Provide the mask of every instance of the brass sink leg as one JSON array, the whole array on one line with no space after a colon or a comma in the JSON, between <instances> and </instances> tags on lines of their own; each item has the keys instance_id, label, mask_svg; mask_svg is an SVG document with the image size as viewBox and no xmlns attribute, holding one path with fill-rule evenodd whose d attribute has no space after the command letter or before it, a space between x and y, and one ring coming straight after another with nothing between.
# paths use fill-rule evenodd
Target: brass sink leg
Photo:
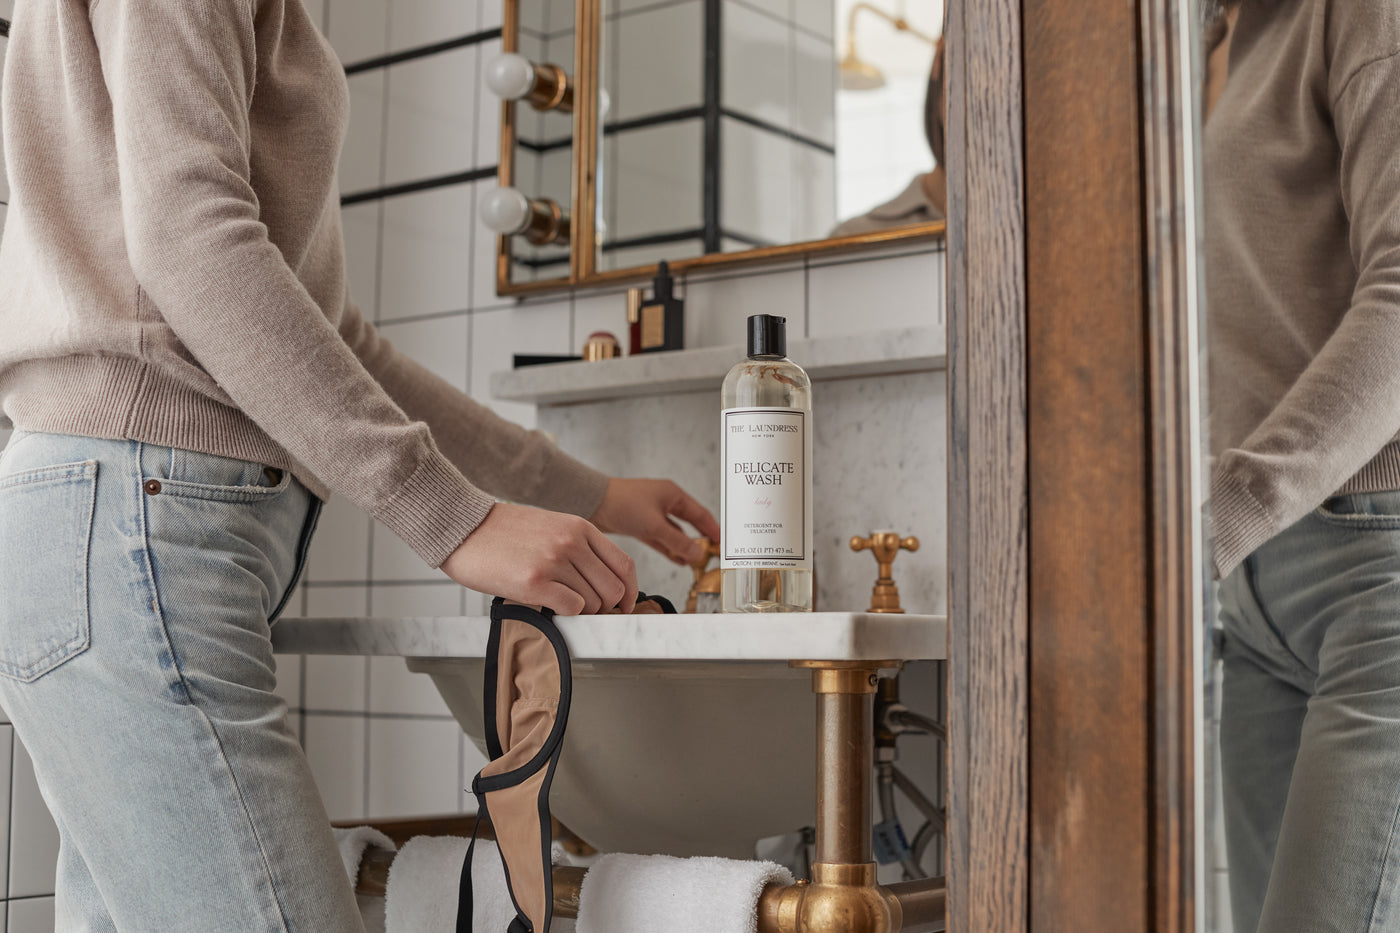
<instances>
[{"instance_id":1,"label":"brass sink leg","mask_svg":"<svg viewBox=\"0 0 1400 933\"><path fill-rule=\"evenodd\" d=\"M902 668L900 661L839 662L793 661L793 667L811 668L817 703L817 804L816 855L811 882L783 889L774 900L760 928L781 933L898 933L904 922L899 898L876 882L876 867L871 853L874 702L881 668Z\"/></svg>"}]
</instances>

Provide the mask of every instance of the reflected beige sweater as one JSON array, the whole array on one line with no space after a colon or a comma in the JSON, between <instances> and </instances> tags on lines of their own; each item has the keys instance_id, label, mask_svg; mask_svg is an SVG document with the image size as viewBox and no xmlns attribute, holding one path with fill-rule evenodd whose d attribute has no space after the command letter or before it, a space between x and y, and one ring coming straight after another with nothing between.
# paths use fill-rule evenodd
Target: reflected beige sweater
<instances>
[{"instance_id":1,"label":"reflected beige sweater","mask_svg":"<svg viewBox=\"0 0 1400 933\"><path fill-rule=\"evenodd\" d=\"M504 421L394 350L361 316L347 293L335 168L347 120L344 70L297 0L18 0L3 83L3 130L11 199L0 249L0 419L20 429L138 440L260 462L290 470L321 498L334 489L380 520L434 567L474 530L494 503L486 493L589 516L601 501L607 478L568 457L542 436Z\"/></svg>"},{"instance_id":2,"label":"reflected beige sweater","mask_svg":"<svg viewBox=\"0 0 1400 933\"><path fill-rule=\"evenodd\" d=\"M1206 128L1205 191L1210 437L1213 454L1212 505L1217 570L1226 575L1253 550L1337 493L1400 489L1400 157L1400 5L1391 0L1243 0L1231 44L1229 80Z\"/></svg>"}]
</instances>

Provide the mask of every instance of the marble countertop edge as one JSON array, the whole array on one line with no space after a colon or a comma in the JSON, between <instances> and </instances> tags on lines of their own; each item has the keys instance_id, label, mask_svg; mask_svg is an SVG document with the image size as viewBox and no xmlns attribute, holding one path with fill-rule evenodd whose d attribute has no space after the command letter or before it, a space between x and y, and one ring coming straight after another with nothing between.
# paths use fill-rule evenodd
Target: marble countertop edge
<instances>
[{"instance_id":1,"label":"marble countertop edge","mask_svg":"<svg viewBox=\"0 0 1400 933\"><path fill-rule=\"evenodd\" d=\"M947 622L944 616L822 612L784 615L584 616L559 619L559 627L577 660L918 660L946 658ZM465 658L481 658L486 650L490 621L482 617L443 617L435 618L285 618L272 627L273 649L280 654Z\"/></svg>"}]
</instances>

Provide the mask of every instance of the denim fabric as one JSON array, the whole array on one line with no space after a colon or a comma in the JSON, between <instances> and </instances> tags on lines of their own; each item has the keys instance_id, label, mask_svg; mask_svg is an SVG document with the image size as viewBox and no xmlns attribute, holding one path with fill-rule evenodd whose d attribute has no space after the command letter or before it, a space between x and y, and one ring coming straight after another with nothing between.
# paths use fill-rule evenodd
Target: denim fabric
<instances>
[{"instance_id":1,"label":"denim fabric","mask_svg":"<svg viewBox=\"0 0 1400 933\"><path fill-rule=\"evenodd\" d=\"M1225 824L1236 933L1369 933L1400 930L1400 491L1337 496L1259 549L1222 582L1220 619L1224 629L1221 741Z\"/></svg>"},{"instance_id":2,"label":"denim fabric","mask_svg":"<svg viewBox=\"0 0 1400 933\"><path fill-rule=\"evenodd\" d=\"M231 933L351 933L362 930L361 920L305 756L286 722L286 707L277 697L269 626L294 586L320 505L294 478L256 464L139 443L46 434L16 434L0 458L0 701L32 756L41 790L60 830L56 931L227 931Z\"/></svg>"}]
</instances>

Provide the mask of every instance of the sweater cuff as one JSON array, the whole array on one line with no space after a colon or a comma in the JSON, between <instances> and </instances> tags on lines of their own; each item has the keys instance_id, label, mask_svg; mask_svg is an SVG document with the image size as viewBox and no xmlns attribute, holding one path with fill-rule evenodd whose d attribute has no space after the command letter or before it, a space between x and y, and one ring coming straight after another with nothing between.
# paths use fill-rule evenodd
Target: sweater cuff
<instances>
[{"instance_id":1,"label":"sweater cuff","mask_svg":"<svg viewBox=\"0 0 1400 933\"><path fill-rule=\"evenodd\" d=\"M601 505L609 483L609 477L572 457L551 443L549 460L542 472L543 484L537 495L532 497L531 504L553 511L564 512L591 519Z\"/></svg>"},{"instance_id":2,"label":"sweater cuff","mask_svg":"<svg viewBox=\"0 0 1400 933\"><path fill-rule=\"evenodd\" d=\"M451 553L480 525L496 502L467 481L439 451L430 450L394 496L374 516L431 566L440 567Z\"/></svg>"},{"instance_id":3,"label":"sweater cuff","mask_svg":"<svg viewBox=\"0 0 1400 933\"><path fill-rule=\"evenodd\" d=\"M1228 475L1218 475L1212 480L1211 511L1213 558L1217 579L1224 579L1241 562L1276 533L1275 524L1267 511L1240 481Z\"/></svg>"}]
</instances>

